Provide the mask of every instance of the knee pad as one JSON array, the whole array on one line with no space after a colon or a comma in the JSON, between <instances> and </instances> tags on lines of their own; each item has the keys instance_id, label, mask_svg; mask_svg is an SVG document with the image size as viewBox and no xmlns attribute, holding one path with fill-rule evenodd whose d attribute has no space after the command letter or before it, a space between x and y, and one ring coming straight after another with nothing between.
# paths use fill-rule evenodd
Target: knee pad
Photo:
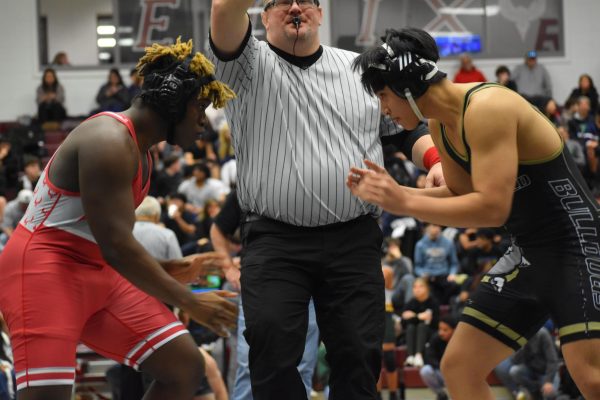
<instances>
[{"instance_id":1,"label":"knee pad","mask_svg":"<svg viewBox=\"0 0 600 400\"><path fill-rule=\"evenodd\" d=\"M384 351L383 354L383 358L384 364L386 371L391 372L395 371L397 366L396 364L395 351Z\"/></svg>"}]
</instances>

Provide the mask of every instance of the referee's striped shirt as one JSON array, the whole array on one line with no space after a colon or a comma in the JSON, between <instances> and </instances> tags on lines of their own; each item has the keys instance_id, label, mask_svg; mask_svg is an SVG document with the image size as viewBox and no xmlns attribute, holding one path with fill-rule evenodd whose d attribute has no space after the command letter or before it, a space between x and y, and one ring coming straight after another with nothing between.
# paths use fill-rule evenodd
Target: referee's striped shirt
<instances>
[{"instance_id":1,"label":"referee's striped shirt","mask_svg":"<svg viewBox=\"0 0 600 400\"><path fill-rule=\"evenodd\" d=\"M379 101L365 92L360 81L360 75L354 72L351 65L357 53L325 46L320 58L306 69L293 65L273 51L267 43L252 36L250 28L238 56L230 60L218 59L212 40L208 56L215 63L217 79L227 83L237 94L238 98L228 104L225 113L231 129L237 162L238 180L238 197L242 210L295 225L312 227L351 220L365 214L379 214L378 208L355 198L344 184L351 166L361 166L365 158L382 165L383 161L382 149L379 136L397 133L401 129L389 119L381 119Z\"/></svg>"}]
</instances>

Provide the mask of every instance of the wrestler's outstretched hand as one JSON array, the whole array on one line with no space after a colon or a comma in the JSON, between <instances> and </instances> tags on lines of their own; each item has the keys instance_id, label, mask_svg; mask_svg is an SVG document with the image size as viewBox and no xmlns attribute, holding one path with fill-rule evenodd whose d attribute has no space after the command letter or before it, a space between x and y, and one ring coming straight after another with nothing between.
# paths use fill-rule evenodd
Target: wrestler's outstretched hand
<instances>
[{"instance_id":1,"label":"wrestler's outstretched hand","mask_svg":"<svg viewBox=\"0 0 600 400\"><path fill-rule=\"evenodd\" d=\"M388 173L384 168L368 160L363 160L368 169L352 167L348 176L346 184L354 195L365 201L379 206L388 211L393 212L398 209L406 195L401 187Z\"/></svg>"},{"instance_id":2,"label":"wrestler's outstretched hand","mask_svg":"<svg viewBox=\"0 0 600 400\"><path fill-rule=\"evenodd\" d=\"M227 256L216 252L205 252L207 253L195 254L176 260L169 261L169 265L165 268L171 276L181 283L196 283L208 275L216 275L223 276L223 266L227 260Z\"/></svg>"},{"instance_id":3,"label":"wrestler's outstretched hand","mask_svg":"<svg viewBox=\"0 0 600 400\"><path fill-rule=\"evenodd\" d=\"M237 305L226 299L238 296L233 292L221 290L195 294L195 301L191 304L182 309L187 312L190 318L205 326L220 336L225 337L229 337L229 329L233 329L236 325L238 310Z\"/></svg>"}]
</instances>

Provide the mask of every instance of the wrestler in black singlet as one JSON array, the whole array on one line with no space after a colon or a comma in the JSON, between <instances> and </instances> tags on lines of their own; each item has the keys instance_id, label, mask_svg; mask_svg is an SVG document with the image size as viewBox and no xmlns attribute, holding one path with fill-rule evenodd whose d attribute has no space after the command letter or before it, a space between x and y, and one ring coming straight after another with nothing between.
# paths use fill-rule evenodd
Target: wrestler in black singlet
<instances>
[{"instance_id":1,"label":"wrestler in black singlet","mask_svg":"<svg viewBox=\"0 0 600 400\"><path fill-rule=\"evenodd\" d=\"M561 343L588 338L600 338L600 240L598 236L600 228L599 207L564 145L546 159L519 162L512 207L505 227L512 237L513 244L483 279L464 310L461 320L475 326L515 349L521 347L551 317L559 329ZM463 125L462 138L467 154L458 154L446 137L445 128L441 126L442 142L449 156L470 174L470 150ZM473 93L491 87L504 87L496 84L483 83L470 89L465 96L463 116ZM548 131L555 130L549 121Z\"/></svg>"}]
</instances>

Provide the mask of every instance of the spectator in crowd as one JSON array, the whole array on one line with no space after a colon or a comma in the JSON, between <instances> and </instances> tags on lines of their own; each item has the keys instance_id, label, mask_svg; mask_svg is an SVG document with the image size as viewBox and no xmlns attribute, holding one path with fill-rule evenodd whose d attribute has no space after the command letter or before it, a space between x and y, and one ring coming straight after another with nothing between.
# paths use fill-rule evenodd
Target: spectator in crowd
<instances>
[{"instance_id":1,"label":"spectator in crowd","mask_svg":"<svg viewBox=\"0 0 600 400\"><path fill-rule=\"evenodd\" d=\"M460 56L460 67L454 78L454 83L486 82L487 80L484 74L478 69L474 66L472 58L469 54L465 53Z\"/></svg>"},{"instance_id":2,"label":"spectator in crowd","mask_svg":"<svg viewBox=\"0 0 600 400\"><path fill-rule=\"evenodd\" d=\"M23 189L34 190L35 187L42 173L40 161L37 157L28 156L30 157L27 157L24 165L23 174L19 179L19 189Z\"/></svg>"},{"instance_id":3,"label":"spectator in crowd","mask_svg":"<svg viewBox=\"0 0 600 400\"><path fill-rule=\"evenodd\" d=\"M20 171L20 155L14 150L11 142L4 136L0 134L0 196L6 197L14 190L16 190L18 183L18 175ZM14 192L12 194L14 197Z\"/></svg>"},{"instance_id":4,"label":"spectator in crowd","mask_svg":"<svg viewBox=\"0 0 600 400\"><path fill-rule=\"evenodd\" d=\"M404 310L401 315L406 338L408 356L404 364L408 366L422 367L424 364L423 354L427 341L433 331L437 330L439 317L439 303L430 293L429 286L427 280L423 278L418 278L414 281L413 288L413 298L405 305Z\"/></svg>"},{"instance_id":5,"label":"spectator in crowd","mask_svg":"<svg viewBox=\"0 0 600 400\"><path fill-rule=\"evenodd\" d=\"M96 112L108 111L117 112L122 111L128 108L130 103L129 93L127 88L124 83L120 73L117 68L110 69L107 82L101 86L96 97L96 101L99 106Z\"/></svg>"},{"instance_id":6,"label":"spectator in crowd","mask_svg":"<svg viewBox=\"0 0 600 400\"><path fill-rule=\"evenodd\" d=\"M533 104L541 108L545 99L552 97L552 84L549 73L543 65L539 64L537 58L538 56L536 51L529 51L526 56L524 64L516 66L512 75L520 94Z\"/></svg>"},{"instance_id":7,"label":"spectator in crowd","mask_svg":"<svg viewBox=\"0 0 600 400\"><path fill-rule=\"evenodd\" d=\"M570 137L579 141L584 145L588 140L598 140L598 135L599 133L596 127L594 115L591 112L591 107L589 98L585 96L580 96L577 100L577 111L573 118L568 123Z\"/></svg>"},{"instance_id":8,"label":"spectator in crowd","mask_svg":"<svg viewBox=\"0 0 600 400\"><path fill-rule=\"evenodd\" d=\"M53 68L46 68L42 76L41 84L37 87L36 96L36 100L38 108L38 119L41 124L48 122L59 122L65 119L66 115L66 111L64 106L65 98L65 92L63 86L59 83L56 72Z\"/></svg>"},{"instance_id":9,"label":"spectator in crowd","mask_svg":"<svg viewBox=\"0 0 600 400\"><path fill-rule=\"evenodd\" d=\"M562 124L556 128L563 139L564 143L576 164L582 171L585 169L586 163L586 156L583 147L580 142L570 137L568 127L566 124Z\"/></svg>"},{"instance_id":10,"label":"spectator in crowd","mask_svg":"<svg viewBox=\"0 0 600 400\"><path fill-rule=\"evenodd\" d=\"M497 67L495 72L496 82L511 89L511 90L518 91L518 88L514 80L512 80L510 71L507 66L501 65Z\"/></svg>"},{"instance_id":11,"label":"spectator in crowd","mask_svg":"<svg viewBox=\"0 0 600 400\"><path fill-rule=\"evenodd\" d=\"M172 260L182 258L181 248L173 231L160 225L161 207L157 199L151 196L147 196L137 208L135 211L136 221L134 225L133 234L137 241L157 260Z\"/></svg>"},{"instance_id":12,"label":"spectator in crowd","mask_svg":"<svg viewBox=\"0 0 600 400\"><path fill-rule=\"evenodd\" d=\"M468 260L465 267L462 272L463 272L470 276L476 276L486 272L503 256L504 252L494 241L496 235L494 229L484 228L479 228L476 233L476 246L467 256Z\"/></svg>"},{"instance_id":13,"label":"spectator in crowd","mask_svg":"<svg viewBox=\"0 0 600 400\"><path fill-rule=\"evenodd\" d=\"M566 124L573 119L578 110L577 101L577 99L569 98L568 98L562 108L561 117L562 115L562 121Z\"/></svg>"},{"instance_id":14,"label":"spectator in crowd","mask_svg":"<svg viewBox=\"0 0 600 400\"><path fill-rule=\"evenodd\" d=\"M167 196L176 192L183 179L183 175L181 171L181 161L179 155L174 154L165 158L163 162L163 168L158 172L157 176L152 185L150 192L162 203Z\"/></svg>"},{"instance_id":15,"label":"spectator in crowd","mask_svg":"<svg viewBox=\"0 0 600 400\"><path fill-rule=\"evenodd\" d=\"M28 205L33 196L33 192L30 190L24 189L19 191L16 198L8 202L4 210L4 216L1 225L2 235L0 235L2 243L5 244L8 240L21 219L24 215Z\"/></svg>"},{"instance_id":16,"label":"spectator in crowd","mask_svg":"<svg viewBox=\"0 0 600 400\"><path fill-rule=\"evenodd\" d=\"M137 68L130 69L130 79L131 83L128 89L128 93L130 101L133 101L134 98L141 93L143 82L143 77L138 73Z\"/></svg>"},{"instance_id":17,"label":"spectator in crowd","mask_svg":"<svg viewBox=\"0 0 600 400\"><path fill-rule=\"evenodd\" d=\"M193 212L197 213L201 212L205 204L209 200L221 200L229 193L230 189L223 184L220 180L211 177L211 172L206 162L198 162L193 166L192 173L192 177L182 182L178 188L178 192L184 194L187 198Z\"/></svg>"},{"instance_id":18,"label":"spectator in crowd","mask_svg":"<svg viewBox=\"0 0 600 400\"><path fill-rule=\"evenodd\" d=\"M62 51L56 53L51 64L51 65L56 66L69 66L71 65L66 52Z\"/></svg>"},{"instance_id":19,"label":"spectator in crowd","mask_svg":"<svg viewBox=\"0 0 600 400\"><path fill-rule=\"evenodd\" d=\"M559 126L562 122L562 118L561 113L558 106L556 102L553 98L546 99L546 101L542 110L544 114L555 126Z\"/></svg>"},{"instance_id":20,"label":"spectator in crowd","mask_svg":"<svg viewBox=\"0 0 600 400\"><path fill-rule=\"evenodd\" d=\"M574 88L569 96L569 99L577 99L582 96L588 97L590 101L590 108L592 113L595 113L598 109L598 94L597 90L594 85L593 81L590 75L586 74L583 74L579 77L578 86Z\"/></svg>"},{"instance_id":21,"label":"spectator in crowd","mask_svg":"<svg viewBox=\"0 0 600 400\"><path fill-rule=\"evenodd\" d=\"M415 275L426 279L430 285L435 298L442 304L448 304L449 300L452 295L457 294L458 288L455 282L458 269L458 261L455 247L453 242L441 235L441 226L427 223L425 230L425 235L416 243L414 260L415 266Z\"/></svg>"},{"instance_id":22,"label":"spectator in crowd","mask_svg":"<svg viewBox=\"0 0 600 400\"><path fill-rule=\"evenodd\" d=\"M218 130L217 156L219 161L222 165L231 160L235 157L231 132L229 125L225 120L221 125Z\"/></svg>"},{"instance_id":23,"label":"spectator in crowd","mask_svg":"<svg viewBox=\"0 0 600 400\"><path fill-rule=\"evenodd\" d=\"M427 386L431 390L436 394L436 400L448 400L448 395L445 388L445 382L440 369L440 364L447 345L453 334L457 324L457 320L450 316L445 316L440 318L437 331L428 342L425 349L425 355L424 359L425 365L420 370L420 375L423 381Z\"/></svg>"},{"instance_id":24,"label":"spectator in crowd","mask_svg":"<svg viewBox=\"0 0 600 400\"><path fill-rule=\"evenodd\" d=\"M393 292L393 303L396 310L401 310L404 306L413 296L412 289L414 281L413 266L411 259L403 255L401 249L401 244L400 239L388 238L385 240L386 248L386 253L382 261L384 265L391 267L393 274L392 288Z\"/></svg>"},{"instance_id":25,"label":"spectator in crowd","mask_svg":"<svg viewBox=\"0 0 600 400\"><path fill-rule=\"evenodd\" d=\"M559 362L558 353L552 337L546 328L542 327L520 350L500 363L495 369L496 375L507 388L520 400L530 399L535 400L547 400L556 398L559 385Z\"/></svg>"},{"instance_id":26,"label":"spectator in crowd","mask_svg":"<svg viewBox=\"0 0 600 400\"><path fill-rule=\"evenodd\" d=\"M187 196L181 193L172 193L167 198L166 206L167 211L163 216L163 222L167 228L171 229L175 233L181 247L182 246L189 242L194 240L196 229L197 214L189 210L189 206L187 202Z\"/></svg>"}]
</instances>

